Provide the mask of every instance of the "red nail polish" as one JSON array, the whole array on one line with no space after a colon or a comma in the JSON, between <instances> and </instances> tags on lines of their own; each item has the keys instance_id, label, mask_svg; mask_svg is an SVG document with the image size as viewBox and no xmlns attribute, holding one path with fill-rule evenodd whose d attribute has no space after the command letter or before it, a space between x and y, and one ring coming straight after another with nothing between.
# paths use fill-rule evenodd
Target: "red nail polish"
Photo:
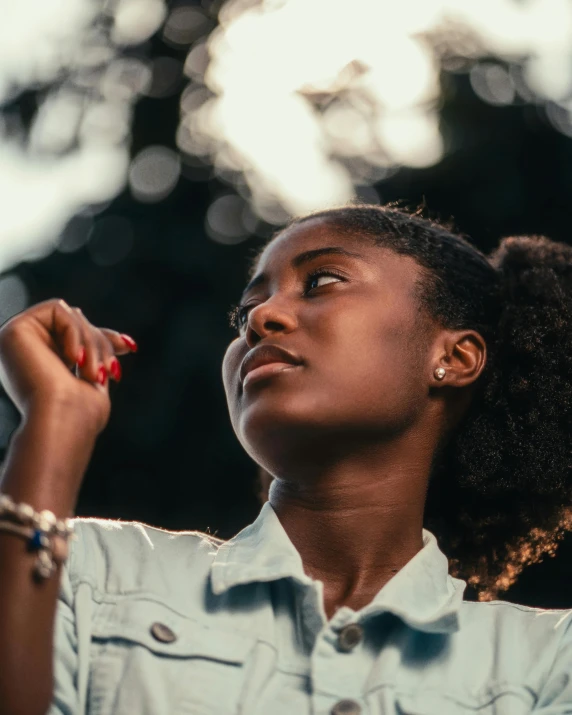
<instances>
[{"instance_id":1,"label":"red nail polish","mask_svg":"<svg viewBox=\"0 0 572 715\"><path fill-rule=\"evenodd\" d=\"M99 368L97 376L97 381L102 385L104 385L107 377L107 372L104 366L103 365L99 367Z\"/></svg>"},{"instance_id":2,"label":"red nail polish","mask_svg":"<svg viewBox=\"0 0 572 715\"><path fill-rule=\"evenodd\" d=\"M86 357L86 352L84 347L82 345L79 350L77 359L77 363L80 368L84 365Z\"/></svg>"},{"instance_id":3,"label":"red nail polish","mask_svg":"<svg viewBox=\"0 0 572 715\"><path fill-rule=\"evenodd\" d=\"M125 334L121 334L120 336L126 344L133 352L137 351L138 347L135 341L129 336Z\"/></svg>"},{"instance_id":4,"label":"red nail polish","mask_svg":"<svg viewBox=\"0 0 572 715\"><path fill-rule=\"evenodd\" d=\"M134 353L137 352L137 344L134 339L128 336L130 335L126 335L123 332L120 336L123 341L131 351L132 349Z\"/></svg>"},{"instance_id":5,"label":"red nail polish","mask_svg":"<svg viewBox=\"0 0 572 715\"><path fill-rule=\"evenodd\" d=\"M110 370L112 375L117 382L121 379L122 373L121 367L119 361L114 357L111 362Z\"/></svg>"}]
</instances>

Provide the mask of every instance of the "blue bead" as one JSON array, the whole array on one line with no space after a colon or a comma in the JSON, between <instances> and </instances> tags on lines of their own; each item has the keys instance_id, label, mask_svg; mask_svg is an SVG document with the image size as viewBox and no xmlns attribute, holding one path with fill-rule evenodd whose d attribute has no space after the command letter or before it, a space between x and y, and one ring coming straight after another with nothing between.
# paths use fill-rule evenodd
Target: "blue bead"
<instances>
[{"instance_id":1,"label":"blue bead","mask_svg":"<svg viewBox=\"0 0 572 715\"><path fill-rule=\"evenodd\" d=\"M31 550L38 550L44 547L45 539L42 531L37 529L34 533L29 542L29 546Z\"/></svg>"}]
</instances>

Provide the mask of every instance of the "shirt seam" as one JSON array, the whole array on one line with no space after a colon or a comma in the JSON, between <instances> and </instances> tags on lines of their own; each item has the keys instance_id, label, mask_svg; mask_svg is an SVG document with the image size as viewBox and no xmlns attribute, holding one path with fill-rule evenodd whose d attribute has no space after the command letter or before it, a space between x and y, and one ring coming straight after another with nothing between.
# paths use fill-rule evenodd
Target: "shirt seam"
<instances>
[{"instance_id":1,"label":"shirt seam","mask_svg":"<svg viewBox=\"0 0 572 715\"><path fill-rule=\"evenodd\" d=\"M568 612L572 612L572 609L546 609L538 607L531 607L504 601L489 601L479 602L478 606L485 605L489 607L495 606L508 608L530 613L539 613L537 614L550 613L563 614ZM472 604L475 602L463 601L466 604Z\"/></svg>"}]
</instances>

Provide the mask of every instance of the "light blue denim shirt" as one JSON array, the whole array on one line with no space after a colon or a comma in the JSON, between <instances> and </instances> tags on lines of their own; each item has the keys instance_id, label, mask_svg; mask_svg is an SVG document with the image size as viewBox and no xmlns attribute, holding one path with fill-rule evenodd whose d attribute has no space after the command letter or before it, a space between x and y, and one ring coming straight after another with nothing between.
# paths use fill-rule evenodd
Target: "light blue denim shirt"
<instances>
[{"instance_id":1,"label":"light blue denim shirt","mask_svg":"<svg viewBox=\"0 0 572 715\"><path fill-rule=\"evenodd\" d=\"M76 519L77 537L62 579L55 634L55 692L50 714L183 715L469 715L522 715L534 712L549 715L572 713L572 611L534 609L503 602L471 603L462 600L465 583L448 575L447 562L431 532L423 531L423 548L359 612L342 606L329 621L324 612L322 583L305 575L301 559L269 503L265 504L255 522L226 543L199 532L170 532L135 523L88 519Z\"/></svg>"}]
</instances>

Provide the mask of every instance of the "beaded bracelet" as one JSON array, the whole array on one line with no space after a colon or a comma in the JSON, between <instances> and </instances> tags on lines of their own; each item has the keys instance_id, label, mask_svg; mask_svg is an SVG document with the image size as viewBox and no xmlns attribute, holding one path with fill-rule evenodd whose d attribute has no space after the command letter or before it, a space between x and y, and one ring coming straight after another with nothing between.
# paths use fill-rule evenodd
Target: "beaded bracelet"
<instances>
[{"instance_id":1,"label":"beaded bracelet","mask_svg":"<svg viewBox=\"0 0 572 715\"><path fill-rule=\"evenodd\" d=\"M21 503L17 504L6 494L0 493L0 530L20 536L27 540L28 549L37 553L37 559L34 570L35 575L41 580L48 578L53 575L59 565L67 559L68 553L68 542L74 531L72 519L59 519L49 510L37 512L29 504Z\"/></svg>"}]
</instances>

